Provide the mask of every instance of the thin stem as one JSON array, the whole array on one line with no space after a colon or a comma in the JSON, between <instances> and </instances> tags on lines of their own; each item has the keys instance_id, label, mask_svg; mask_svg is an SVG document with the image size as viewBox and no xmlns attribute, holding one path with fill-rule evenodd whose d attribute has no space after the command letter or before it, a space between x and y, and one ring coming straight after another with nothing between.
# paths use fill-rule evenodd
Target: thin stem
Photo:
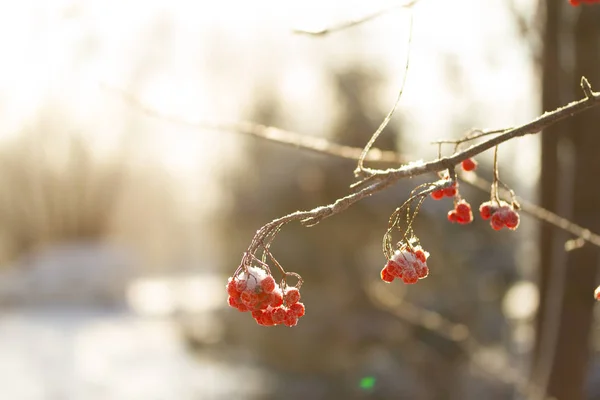
<instances>
[{"instance_id":1,"label":"thin stem","mask_svg":"<svg viewBox=\"0 0 600 400\"><path fill-rule=\"evenodd\" d=\"M318 30L314 30L294 29L293 32L297 34L301 34L313 36L322 36L342 30L344 30L377 18L396 9L403 8L409 8L416 4L419 0L413 0L406 3L396 4L353 20L342 22L342 23Z\"/></svg>"},{"instance_id":2,"label":"thin stem","mask_svg":"<svg viewBox=\"0 0 600 400\"><path fill-rule=\"evenodd\" d=\"M498 150L499 146L497 145L495 148L494 152L493 169L493 179L492 186L491 195L498 205L500 204L500 200L498 192L499 173L498 162Z\"/></svg>"},{"instance_id":3,"label":"thin stem","mask_svg":"<svg viewBox=\"0 0 600 400\"><path fill-rule=\"evenodd\" d=\"M409 22L409 31L406 60L404 72L396 100L393 106L377 129L373 134L361 153L356 170L354 171L356 176L358 176L365 171L364 165L364 160L367 154L379 136L388 124L399 105L404 90L409 68L413 30L413 16L411 11Z\"/></svg>"}]
</instances>

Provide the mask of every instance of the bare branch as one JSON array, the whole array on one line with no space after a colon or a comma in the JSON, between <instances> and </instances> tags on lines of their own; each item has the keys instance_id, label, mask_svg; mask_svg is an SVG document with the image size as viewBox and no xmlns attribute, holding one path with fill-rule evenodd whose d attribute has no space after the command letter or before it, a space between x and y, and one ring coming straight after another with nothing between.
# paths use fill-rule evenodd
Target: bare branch
<instances>
[{"instance_id":1,"label":"bare branch","mask_svg":"<svg viewBox=\"0 0 600 400\"><path fill-rule=\"evenodd\" d=\"M356 26L377 18L394 10L402 8L409 8L415 5L420 0L412 0L405 3L395 4L393 5L353 20L347 21L318 30L312 30L294 29L293 32L297 34L301 34L313 36L323 36L335 32Z\"/></svg>"},{"instance_id":2,"label":"bare branch","mask_svg":"<svg viewBox=\"0 0 600 400\"><path fill-rule=\"evenodd\" d=\"M260 229L248 250L256 250L264 237L274 229L290 222L298 220L306 226L312 226L329 217L345 210L359 200L385 189L403 178L455 169L455 165L465 160L513 138L539 132L557 122L600 104L600 93L593 92L590 87L590 95L583 99L569 104L550 113L546 113L533 121L519 127L510 129L501 134L451 156L428 162L418 162L406 164L399 168L384 170L370 170L373 174L354 185L363 188L338 200L331 204L306 211L297 211L272 221ZM179 118L162 114L143 105L133 97L121 91L117 91L128 101L150 115L173 123L185 125L201 129L222 130L248 134L281 144L293 146L305 150L353 160L358 160L363 149L332 143L323 138L302 135L250 122L226 124L193 123L184 121ZM580 239L600 247L600 236L549 211L520 199L523 211L539 219L568 232ZM392 152L372 148L367 159L378 162L401 162L403 158ZM490 184L479 178L472 178L464 175L460 178L469 184L487 191ZM434 190L447 186L448 182L440 181L422 193L426 195ZM578 241L568 244L570 249L574 248ZM590 85L582 82L582 87Z\"/></svg>"},{"instance_id":3,"label":"bare branch","mask_svg":"<svg viewBox=\"0 0 600 400\"><path fill-rule=\"evenodd\" d=\"M363 149L335 143L320 137L300 134L269 126L247 121L240 121L228 123L219 122L215 123L205 121L199 122L192 122L176 116L166 114L145 105L134 96L124 91L102 84L103 89L116 93L127 102L151 117L179 125L201 130L211 130L247 134L265 140L316 153L357 161L360 157ZM395 164L401 164L406 161L394 151L387 151L374 148L367 153L365 161Z\"/></svg>"},{"instance_id":4,"label":"bare branch","mask_svg":"<svg viewBox=\"0 0 600 400\"><path fill-rule=\"evenodd\" d=\"M498 145L514 138L541 132L544 129L562 120L580 113L593 107L600 105L600 93L594 92L589 87L589 95L586 94L586 98L571 103L565 106L544 114L536 119L528 123L518 127L510 129L499 135L472 146L465 150L446 157L417 166L409 167L404 166L396 169L378 170L367 169L365 170L373 175L380 176L382 180L397 180L407 177L412 177L429 172L438 172L449 168L467 159L475 156ZM586 88L583 92L587 92Z\"/></svg>"}]
</instances>

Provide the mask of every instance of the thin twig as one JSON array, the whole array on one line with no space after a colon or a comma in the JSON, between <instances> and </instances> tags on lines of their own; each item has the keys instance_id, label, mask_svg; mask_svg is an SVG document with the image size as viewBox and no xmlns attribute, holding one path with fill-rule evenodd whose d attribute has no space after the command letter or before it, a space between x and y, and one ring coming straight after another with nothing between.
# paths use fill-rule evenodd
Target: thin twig
<instances>
[{"instance_id":1,"label":"thin twig","mask_svg":"<svg viewBox=\"0 0 600 400\"><path fill-rule=\"evenodd\" d=\"M322 36L356 26L377 18L394 10L402 8L409 8L415 5L420 0L413 0L405 3L395 4L359 18L347 21L318 30L314 30L294 29L293 32L297 34L301 34L313 36Z\"/></svg>"},{"instance_id":2,"label":"thin twig","mask_svg":"<svg viewBox=\"0 0 600 400\"><path fill-rule=\"evenodd\" d=\"M374 132L362 151L355 171L354 172L356 177L362 176L365 170L364 165L364 160L369 151L376 141L379 136L389 123L400 103L404 90L409 68L413 28L413 17L411 13L410 20L409 33L405 66L402 79L395 103L375 132Z\"/></svg>"},{"instance_id":3,"label":"thin twig","mask_svg":"<svg viewBox=\"0 0 600 400\"><path fill-rule=\"evenodd\" d=\"M321 137L306 135L248 121L241 121L228 123L222 122L210 122L206 121L196 122L189 121L177 116L163 113L142 103L139 99L127 92L102 84L101 87L106 90L115 93L125 101L149 116L167 122L200 130L210 130L245 134L276 143L321 154L357 161L364 149L338 144ZM401 164L406 161L397 152L372 148L365 157L365 161L395 164Z\"/></svg>"}]
</instances>

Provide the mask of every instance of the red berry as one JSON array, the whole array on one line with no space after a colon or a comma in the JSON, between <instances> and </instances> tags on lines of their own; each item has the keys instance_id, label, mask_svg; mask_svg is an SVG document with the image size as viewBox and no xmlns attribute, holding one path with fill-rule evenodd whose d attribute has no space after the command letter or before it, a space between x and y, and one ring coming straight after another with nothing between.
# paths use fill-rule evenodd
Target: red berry
<instances>
[{"instance_id":1,"label":"red berry","mask_svg":"<svg viewBox=\"0 0 600 400\"><path fill-rule=\"evenodd\" d=\"M388 260L388 261L385 268L387 269L388 273L392 275L394 277L401 277L402 275L402 268L398 263L393 260Z\"/></svg>"},{"instance_id":2,"label":"red berry","mask_svg":"<svg viewBox=\"0 0 600 400\"><path fill-rule=\"evenodd\" d=\"M272 314L269 312L264 312L261 318L261 321L264 326L274 326L275 324L274 320L273 322Z\"/></svg>"},{"instance_id":3,"label":"red berry","mask_svg":"<svg viewBox=\"0 0 600 400\"><path fill-rule=\"evenodd\" d=\"M465 216L470 214L471 212L471 208L470 204L463 200L460 201L460 202L456 204L455 209L458 215Z\"/></svg>"},{"instance_id":4,"label":"red berry","mask_svg":"<svg viewBox=\"0 0 600 400\"><path fill-rule=\"evenodd\" d=\"M518 227L519 223L519 216L517 212L513 210L509 210L511 211L506 214L505 220L504 218L505 226L508 228L514 230Z\"/></svg>"},{"instance_id":5,"label":"red berry","mask_svg":"<svg viewBox=\"0 0 600 400\"><path fill-rule=\"evenodd\" d=\"M490 223L491 227L495 230L501 230L504 226L503 214L496 212L498 213L493 214L491 218Z\"/></svg>"},{"instance_id":6,"label":"red berry","mask_svg":"<svg viewBox=\"0 0 600 400\"><path fill-rule=\"evenodd\" d=\"M425 254L424 250L420 249L416 249L415 254L416 258L423 263L425 263L427 258L426 254Z\"/></svg>"},{"instance_id":7,"label":"red berry","mask_svg":"<svg viewBox=\"0 0 600 400\"><path fill-rule=\"evenodd\" d=\"M456 186L452 186L443 189L444 195L447 197L453 197L457 194L457 190Z\"/></svg>"},{"instance_id":8,"label":"red berry","mask_svg":"<svg viewBox=\"0 0 600 400\"><path fill-rule=\"evenodd\" d=\"M238 304L238 298L231 296L228 297L228 302L229 306L233 308L237 308Z\"/></svg>"},{"instance_id":9,"label":"red berry","mask_svg":"<svg viewBox=\"0 0 600 400\"><path fill-rule=\"evenodd\" d=\"M241 293L242 292L246 289L247 285L247 280L235 279L235 289L239 292Z\"/></svg>"},{"instance_id":10,"label":"red berry","mask_svg":"<svg viewBox=\"0 0 600 400\"><path fill-rule=\"evenodd\" d=\"M580 5L580 0L569 0L569 1L572 6L576 6Z\"/></svg>"},{"instance_id":11,"label":"red berry","mask_svg":"<svg viewBox=\"0 0 600 400\"><path fill-rule=\"evenodd\" d=\"M249 290L245 290L245 291L241 293L240 298L243 304L250 309L254 309L258 303L259 302L259 298L257 294Z\"/></svg>"},{"instance_id":12,"label":"red berry","mask_svg":"<svg viewBox=\"0 0 600 400\"><path fill-rule=\"evenodd\" d=\"M431 193L431 197L435 200L440 200L445 197L444 192L444 190L442 189L438 190L436 190L432 192Z\"/></svg>"},{"instance_id":13,"label":"red berry","mask_svg":"<svg viewBox=\"0 0 600 400\"><path fill-rule=\"evenodd\" d=\"M289 306L296 303L300 300L300 293L298 289L294 287L290 288L287 288L286 292L285 293L285 301L287 306Z\"/></svg>"},{"instance_id":14,"label":"red berry","mask_svg":"<svg viewBox=\"0 0 600 400\"><path fill-rule=\"evenodd\" d=\"M448 212L447 217L448 221L453 222L457 222L458 220L458 215L456 211L454 210L452 210Z\"/></svg>"},{"instance_id":15,"label":"red berry","mask_svg":"<svg viewBox=\"0 0 600 400\"><path fill-rule=\"evenodd\" d=\"M409 268L404 271L403 278L402 278L404 283L407 284L412 284L417 283L418 279L418 277L417 273L414 268Z\"/></svg>"},{"instance_id":16,"label":"red berry","mask_svg":"<svg viewBox=\"0 0 600 400\"><path fill-rule=\"evenodd\" d=\"M269 305L274 308L277 307L281 306L283 303L283 297L280 291L276 291L269 294Z\"/></svg>"},{"instance_id":17,"label":"red berry","mask_svg":"<svg viewBox=\"0 0 600 400\"><path fill-rule=\"evenodd\" d=\"M270 275L268 275L261 281L260 285L262 289L265 293L271 293L275 289L276 285L275 279Z\"/></svg>"},{"instance_id":18,"label":"red berry","mask_svg":"<svg viewBox=\"0 0 600 400\"><path fill-rule=\"evenodd\" d=\"M472 171L476 169L477 167L477 163L474 159L470 158L465 160L461 163L463 171Z\"/></svg>"},{"instance_id":19,"label":"red berry","mask_svg":"<svg viewBox=\"0 0 600 400\"><path fill-rule=\"evenodd\" d=\"M428 274L429 272L428 268L426 264L422 262L419 262L415 263L415 271L419 279L425 278Z\"/></svg>"},{"instance_id":20,"label":"red berry","mask_svg":"<svg viewBox=\"0 0 600 400\"><path fill-rule=\"evenodd\" d=\"M600 301L600 286L599 286L595 289L594 296L597 301Z\"/></svg>"},{"instance_id":21,"label":"red berry","mask_svg":"<svg viewBox=\"0 0 600 400\"><path fill-rule=\"evenodd\" d=\"M236 283L234 279L230 277L227 284L226 288L227 292L230 296L238 297L241 294L237 291L236 287Z\"/></svg>"},{"instance_id":22,"label":"red berry","mask_svg":"<svg viewBox=\"0 0 600 400\"><path fill-rule=\"evenodd\" d=\"M302 317L305 313L305 306L302 304L304 303L296 303L289 307L290 311L291 310L295 313L298 318Z\"/></svg>"},{"instance_id":23,"label":"red berry","mask_svg":"<svg viewBox=\"0 0 600 400\"><path fill-rule=\"evenodd\" d=\"M485 202L483 203L482 203L479 209L481 218L484 220L488 220L492 216L493 210L490 202Z\"/></svg>"},{"instance_id":24,"label":"red berry","mask_svg":"<svg viewBox=\"0 0 600 400\"><path fill-rule=\"evenodd\" d=\"M381 270L380 275L381 279L385 282L390 283L395 279L394 275L391 273L387 267L385 267Z\"/></svg>"},{"instance_id":25,"label":"red berry","mask_svg":"<svg viewBox=\"0 0 600 400\"><path fill-rule=\"evenodd\" d=\"M466 200L461 200L455 207L455 211L457 215L456 222L460 224L467 224L473 221L473 216L470 204L465 201Z\"/></svg>"},{"instance_id":26,"label":"red berry","mask_svg":"<svg viewBox=\"0 0 600 400\"><path fill-rule=\"evenodd\" d=\"M279 324L283 322L285 318L286 314L286 310L280 307L277 307L273 309L272 308L271 313L272 320L275 324Z\"/></svg>"},{"instance_id":27,"label":"red berry","mask_svg":"<svg viewBox=\"0 0 600 400\"><path fill-rule=\"evenodd\" d=\"M296 314L290 309L287 309L285 313L285 317L283 322L285 326L291 327L295 326L297 324L298 318Z\"/></svg>"}]
</instances>

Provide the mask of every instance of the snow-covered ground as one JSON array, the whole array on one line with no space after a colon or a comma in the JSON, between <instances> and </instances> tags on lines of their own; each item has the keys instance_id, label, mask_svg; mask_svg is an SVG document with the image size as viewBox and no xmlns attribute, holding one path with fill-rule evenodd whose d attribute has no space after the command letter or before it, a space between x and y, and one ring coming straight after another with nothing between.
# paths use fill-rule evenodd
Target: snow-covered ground
<instances>
[{"instance_id":1,"label":"snow-covered ground","mask_svg":"<svg viewBox=\"0 0 600 400\"><path fill-rule=\"evenodd\" d=\"M140 317L124 311L96 311L89 309L18 309L0 315L0 399L23 400L93 400L97 399L142 400L249 399L259 395L264 377L261 373L254 369L226 364L217 359L193 355L186 349L175 324L164 318Z\"/></svg>"},{"instance_id":2,"label":"snow-covered ground","mask_svg":"<svg viewBox=\"0 0 600 400\"><path fill-rule=\"evenodd\" d=\"M228 364L223 357L199 353L192 354L183 339L182 328L176 316L187 316L200 331L198 337L210 344L220 339L220 324L211 315L214 310L226 304L222 280L212 275L148 277L136 277L135 270L122 251L100 243L79 242L56 246L23 258L15 266L0 273L0 399L5 400L157 400L246 399L255 398L266 386L266 375L255 368L241 364Z\"/></svg>"}]
</instances>

